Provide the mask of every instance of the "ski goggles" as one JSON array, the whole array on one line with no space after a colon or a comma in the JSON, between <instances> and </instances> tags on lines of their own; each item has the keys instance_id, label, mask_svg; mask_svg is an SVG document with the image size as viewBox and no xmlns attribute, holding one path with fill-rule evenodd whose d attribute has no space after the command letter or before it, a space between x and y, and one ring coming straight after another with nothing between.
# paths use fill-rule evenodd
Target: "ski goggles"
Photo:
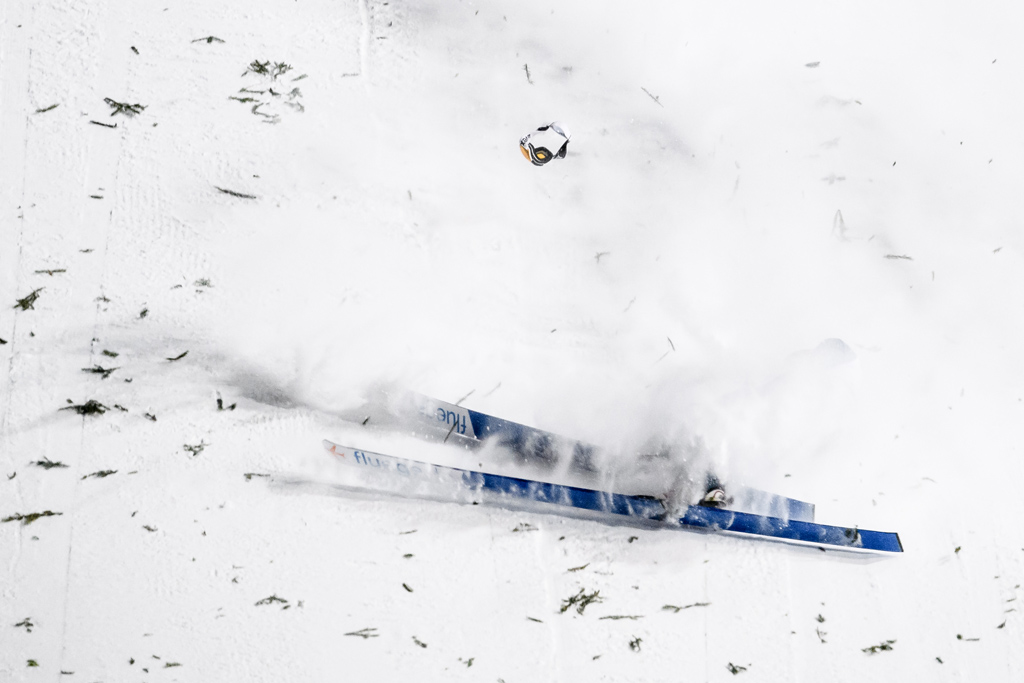
<instances>
[{"instance_id":1,"label":"ski goggles","mask_svg":"<svg viewBox=\"0 0 1024 683\"><path fill-rule=\"evenodd\" d=\"M545 147L541 146L535 146L531 143L527 141L521 141L520 148L525 158L532 162L534 165L541 166L556 158L565 158L567 146L568 140L563 144L557 153L553 153Z\"/></svg>"},{"instance_id":2,"label":"ski goggles","mask_svg":"<svg viewBox=\"0 0 1024 683\"><path fill-rule=\"evenodd\" d=\"M546 147L536 147L531 143L527 142L526 144L521 143L520 148L525 158L532 162L535 165L540 166L545 164L555 157Z\"/></svg>"}]
</instances>

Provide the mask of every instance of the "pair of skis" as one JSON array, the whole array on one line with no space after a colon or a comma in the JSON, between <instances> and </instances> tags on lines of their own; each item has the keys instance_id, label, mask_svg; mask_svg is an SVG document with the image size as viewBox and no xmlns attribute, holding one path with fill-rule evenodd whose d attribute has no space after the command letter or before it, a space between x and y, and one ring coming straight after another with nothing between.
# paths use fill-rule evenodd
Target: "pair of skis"
<instances>
[{"instance_id":1,"label":"pair of skis","mask_svg":"<svg viewBox=\"0 0 1024 683\"><path fill-rule=\"evenodd\" d=\"M814 523L814 505L753 489L730 491L733 499L727 508L692 505L676 510L658 497L625 494L432 464L346 447L324 439L323 446L339 462L364 469L387 472L412 483L451 488L499 504L505 501L529 501L599 513L638 523L651 523L716 532L727 532L821 547L882 552L902 552L902 545L897 534ZM391 409L402 422L416 424L430 435L473 447L493 439L527 460L540 461L553 460L559 451L572 450L572 467L585 472L592 467L593 447L520 424L426 397L415 396Z\"/></svg>"}]
</instances>

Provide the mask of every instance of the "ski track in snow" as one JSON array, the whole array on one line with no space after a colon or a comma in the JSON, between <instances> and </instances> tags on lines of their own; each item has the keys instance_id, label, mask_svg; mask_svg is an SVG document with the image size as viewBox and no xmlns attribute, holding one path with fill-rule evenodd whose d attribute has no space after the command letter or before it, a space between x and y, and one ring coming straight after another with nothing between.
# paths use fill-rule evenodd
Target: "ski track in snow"
<instances>
[{"instance_id":1,"label":"ski track in snow","mask_svg":"<svg viewBox=\"0 0 1024 683\"><path fill-rule=\"evenodd\" d=\"M241 7L15 0L0 7L0 347L0 517L50 510L62 515L0 525L0 680L213 680L794 681L1019 681L1024 675L1022 471L1024 247L1014 202L1022 176L1020 12L1007 2L903 16L886 4L843 9L806 3L744 11L655 5L629 14L584 4L260 0ZM438 448L350 425L338 416L379 381L417 389L476 409L598 442L637 447L645 438L701 438L720 467L738 480L815 502L821 522L900 530L907 552L900 558L865 558L730 537L614 525L542 513L412 499L339 488L319 446L324 436L427 460ZM514 144L524 132L557 117L575 132L567 159L539 170L524 163ZM857 359L837 364L820 341L841 336ZM292 65L275 80L246 70L256 59ZM581 590L601 596L579 613L559 606ZM60 411L68 401L107 405L103 416ZM103 99L146 106L137 116L114 115ZM42 287L31 311L11 304ZM82 369L116 368L106 379ZM864 652L891 639L892 651Z\"/></svg>"}]
</instances>

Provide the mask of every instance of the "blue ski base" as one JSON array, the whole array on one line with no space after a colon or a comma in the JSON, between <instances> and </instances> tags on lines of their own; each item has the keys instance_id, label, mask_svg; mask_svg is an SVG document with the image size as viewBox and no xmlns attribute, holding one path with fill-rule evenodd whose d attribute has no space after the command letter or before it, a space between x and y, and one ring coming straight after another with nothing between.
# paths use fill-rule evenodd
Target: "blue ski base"
<instances>
[{"instance_id":1,"label":"blue ski base","mask_svg":"<svg viewBox=\"0 0 1024 683\"><path fill-rule=\"evenodd\" d=\"M387 472L413 479L432 479L455 484L473 492L486 492L512 498L610 514L639 521L660 522L673 526L731 533L838 549L898 553L903 551L898 534L827 525L702 506L690 506L675 514L658 498L621 494L430 464L345 447L323 440L324 448L346 464Z\"/></svg>"},{"instance_id":2,"label":"blue ski base","mask_svg":"<svg viewBox=\"0 0 1024 683\"><path fill-rule=\"evenodd\" d=\"M454 437L463 439L462 443L481 443L491 439L532 462L554 462L560 445L572 452L573 466L579 471L593 471L591 462L597 448L591 445L518 423L445 402L424 395L412 394L407 404L398 403L397 407L419 417L422 425L445 434L446 441ZM781 515L790 520L814 522L814 504L751 488L738 486L728 488L734 499L727 507L736 511L749 513L759 518L764 514Z\"/></svg>"}]
</instances>

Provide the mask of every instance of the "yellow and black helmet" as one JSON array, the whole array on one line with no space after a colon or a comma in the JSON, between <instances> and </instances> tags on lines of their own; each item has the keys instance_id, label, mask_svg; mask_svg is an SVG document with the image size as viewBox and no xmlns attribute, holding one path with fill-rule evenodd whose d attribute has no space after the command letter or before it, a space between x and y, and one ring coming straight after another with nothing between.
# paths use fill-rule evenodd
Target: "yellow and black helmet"
<instances>
[{"instance_id":1,"label":"yellow and black helmet","mask_svg":"<svg viewBox=\"0 0 1024 683\"><path fill-rule=\"evenodd\" d=\"M570 135L564 127L556 121L548 125L543 126L523 137L520 142L520 148L525 158L537 166L541 166L556 158L565 158Z\"/></svg>"}]
</instances>

